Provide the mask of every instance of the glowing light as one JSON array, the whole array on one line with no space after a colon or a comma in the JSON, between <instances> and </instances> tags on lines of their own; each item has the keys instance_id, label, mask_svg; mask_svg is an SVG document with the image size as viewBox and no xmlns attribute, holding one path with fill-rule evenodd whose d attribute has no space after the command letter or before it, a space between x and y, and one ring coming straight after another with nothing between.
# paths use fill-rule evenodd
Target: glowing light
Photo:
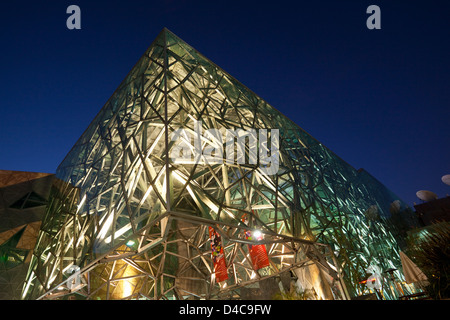
<instances>
[{"instance_id":1,"label":"glowing light","mask_svg":"<svg viewBox=\"0 0 450 320\"><path fill-rule=\"evenodd\" d=\"M127 224L127 225L120 229L121 230L116 231L114 235L114 239L116 239L122 235L126 232L131 229L131 224ZM112 240L112 236L108 236L104 241L105 243L109 244Z\"/></svg>"},{"instance_id":2,"label":"glowing light","mask_svg":"<svg viewBox=\"0 0 450 320\"><path fill-rule=\"evenodd\" d=\"M85 194L82 199L79 205L78 205L76 213L78 213L82 206L83 206L86 199L86 194Z\"/></svg>"},{"instance_id":3,"label":"glowing light","mask_svg":"<svg viewBox=\"0 0 450 320\"><path fill-rule=\"evenodd\" d=\"M119 289L117 292L118 297L122 298L126 298L131 296L135 290L137 284L135 276L137 275L137 273L135 269L129 266L126 266L123 274L122 275L122 280L120 280L119 285ZM117 263L119 264L115 266L119 269L122 268L123 264L121 263Z\"/></svg>"},{"instance_id":4,"label":"glowing light","mask_svg":"<svg viewBox=\"0 0 450 320\"><path fill-rule=\"evenodd\" d=\"M153 188L151 185L147 190L143 198L142 197L141 203L144 203L147 198L151 192Z\"/></svg>"},{"instance_id":5,"label":"glowing light","mask_svg":"<svg viewBox=\"0 0 450 320\"><path fill-rule=\"evenodd\" d=\"M34 280L35 278L36 280L36 275L35 277L34 272L31 272L31 277L30 277L28 282L27 283L24 291L23 292L22 297L23 299L26 295L31 284Z\"/></svg>"},{"instance_id":6,"label":"glowing light","mask_svg":"<svg viewBox=\"0 0 450 320\"><path fill-rule=\"evenodd\" d=\"M175 171L172 172L172 173L175 178L181 183L184 184L186 183L186 179L180 176L182 175L179 174Z\"/></svg>"},{"instance_id":7,"label":"glowing light","mask_svg":"<svg viewBox=\"0 0 450 320\"><path fill-rule=\"evenodd\" d=\"M99 239L104 239L105 236L107 232L111 226L113 222L114 214L114 210L112 210L109 214L105 223L99 233L98 236Z\"/></svg>"},{"instance_id":8,"label":"glowing light","mask_svg":"<svg viewBox=\"0 0 450 320\"><path fill-rule=\"evenodd\" d=\"M376 279L371 279L373 280L365 279L367 280L360 281L359 284L366 284L368 282L375 282Z\"/></svg>"},{"instance_id":9,"label":"glowing light","mask_svg":"<svg viewBox=\"0 0 450 320\"><path fill-rule=\"evenodd\" d=\"M123 280L123 290L122 297L125 298L131 295L133 290L132 288L132 284L127 280Z\"/></svg>"}]
</instances>

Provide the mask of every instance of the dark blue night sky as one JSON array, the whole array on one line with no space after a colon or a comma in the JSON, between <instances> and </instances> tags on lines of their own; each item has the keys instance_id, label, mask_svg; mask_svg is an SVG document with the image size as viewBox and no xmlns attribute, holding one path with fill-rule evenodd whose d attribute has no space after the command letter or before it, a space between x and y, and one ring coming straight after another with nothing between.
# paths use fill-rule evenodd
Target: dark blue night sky
<instances>
[{"instance_id":1,"label":"dark blue night sky","mask_svg":"<svg viewBox=\"0 0 450 320\"><path fill-rule=\"evenodd\" d=\"M364 168L409 204L419 201L414 194L422 189L434 191L440 198L450 193L450 187L441 182L441 177L450 171L450 1L381 1L377 0L293 1L185 1L181 0L141 1L56 1L15 1L1 6L0 151L0 169L53 173L73 145L162 28L166 27L225 70L291 119L355 168ZM66 29L66 8L74 3L81 8L81 30ZM381 30L368 30L366 8L373 3L381 8Z\"/></svg>"}]
</instances>

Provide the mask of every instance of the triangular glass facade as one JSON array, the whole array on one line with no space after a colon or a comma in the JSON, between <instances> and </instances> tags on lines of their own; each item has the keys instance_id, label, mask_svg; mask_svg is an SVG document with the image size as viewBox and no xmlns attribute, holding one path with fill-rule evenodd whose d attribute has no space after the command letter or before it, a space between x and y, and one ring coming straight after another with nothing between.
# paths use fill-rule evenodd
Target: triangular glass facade
<instances>
[{"instance_id":1,"label":"triangular glass facade","mask_svg":"<svg viewBox=\"0 0 450 320\"><path fill-rule=\"evenodd\" d=\"M346 299L366 293L367 268L374 264L381 269L400 268L399 242L405 227L415 224L408 208L380 183L364 171L357 171L254 93L165 28L158 36L98 114L57 169L57 176L23 292L24 299L74 297L86 299L123 299L249 298L251 294L260 295L278 279L297 274L299 286L324 299ZM221 236L229 279L220 282L216 281L211 251L208 227L214 228ZM386 277L379 295L390 300L413 287L402 285L403 275L396 271L396 286ZM268 265L256 271L249 258L249 246L263 243L267 251ZM74 289L68 282L73 265L79 267L79 286ZM262 240L250 240L244 235L249 230L262 232ZM315 276L321 283L307 284ZM233 139L224 139L228 133Z\"/></svg>"}]
</instances>

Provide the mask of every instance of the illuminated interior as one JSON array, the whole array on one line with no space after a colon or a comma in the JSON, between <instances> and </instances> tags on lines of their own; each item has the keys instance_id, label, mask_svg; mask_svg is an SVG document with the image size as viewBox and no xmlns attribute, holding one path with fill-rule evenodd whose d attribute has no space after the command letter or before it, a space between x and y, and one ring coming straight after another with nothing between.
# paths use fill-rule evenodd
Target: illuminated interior
<instances>
[{"instance_id":1,"label":"illuminated interior","mask_svg":"<svg viewBox=\"0 0 450 320\"><path fill-rule=\"evenodd\" d=\"M57 169L55 182L23 290L23 299L50 299L74 297L84 299L240 299L272 282L279 291L278 279L290 275L302 290L313 291L317 299L348 299L370 292L362 281L367 278L365 271L372 263L384 270L391 268L400 269L399 245L403 227L415 224L409 209L399 199L365 171L356 170L247 88L165 28L158 36L98 114ZM203 129L280 129L280 168L276 175L264 175L257 165L249 163L176 163L169 156L175 144L168 138L178 127L194 133L199 119ZM221 235L227 264L228 280L216 283L207 227L214 227ZM405 285L401 271L395 271L395 283L386 278L378 295L385 299L395 299L401 290L408 294L416 289ZM270 265L255 271L249 257L249 245L266 245ZM67 272L63 271L70 265L79 265L82 286L75 291L66 288ZM200 148L217 147L218 139L203 139ZM258 231L257 239L245 239L246 230ZM196 146L184 136L184 143L194 151ZM244 154L250 158L248 147Z\"/></svg>"}]
</instances>

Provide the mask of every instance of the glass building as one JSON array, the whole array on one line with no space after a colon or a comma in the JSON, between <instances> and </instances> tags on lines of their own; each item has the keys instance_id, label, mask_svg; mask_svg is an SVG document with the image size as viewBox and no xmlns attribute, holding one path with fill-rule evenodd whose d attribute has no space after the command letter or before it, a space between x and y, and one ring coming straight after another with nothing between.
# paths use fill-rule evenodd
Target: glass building
<instances>
[{"instance_id":1,"label":"glass building","mask_svg":"<svg viewBox=\"0 0 450 320\"><path fill-rule=\"evenodd\" d=\"M316 299L349 299L372 292L380 299L392 299L416 290L404 283L399 254L405 231L416 223L411 210L396 196L364 170L356 170L257 95L165 28L157 37L100 111L57 169L47 207L22 291L22 299L272 299L281 291L288 291L294 283L298 290ZM377 290L367 288L368 269L371 265L380 271L381 288ZM221 259L217 260L213 252L218 252Z\"/></svg>"}]
</instances>

